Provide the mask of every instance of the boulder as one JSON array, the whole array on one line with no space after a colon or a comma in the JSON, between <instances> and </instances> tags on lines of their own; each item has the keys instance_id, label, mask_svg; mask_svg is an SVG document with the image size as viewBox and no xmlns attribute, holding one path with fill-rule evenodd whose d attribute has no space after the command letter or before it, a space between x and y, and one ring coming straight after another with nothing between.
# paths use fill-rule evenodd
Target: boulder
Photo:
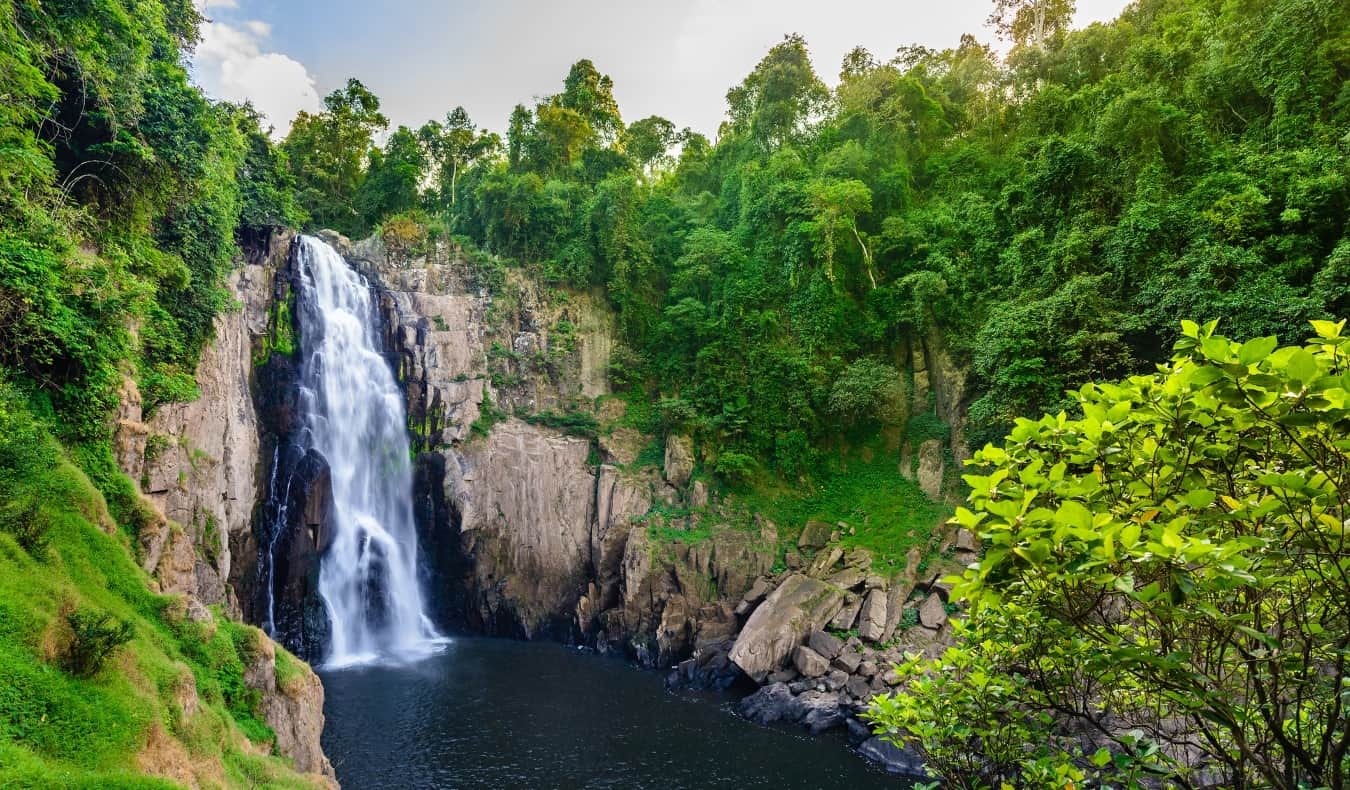
<instances>
[{"instance_id":1,"label":"boulder","mask_svg":"<svg viewBox=\"0 0 1350 790\"><path fill-rule=\"evenodd\" d=\"M803 645L796 648L793 655L793 662L796 669L800 674L808 678L813 678L823 675L829 668L829 660L824 657L809 647Z\"/></svg>"},{"instance_id":2,"label":"boulder","mask_svg":"<svg viewBox=\"0 0 1350 790\"><path fill-rule=\"evenodd\" d=\"M861 657L858 653L851 651L844 651L833 659L832 666L849 674L857 672L861 664Z\"/></svg>"},{"instance_id":3,"label":"boulder","mask_svg":"<svg viewBox=\"0 0 1350 790\"><path fill-rule=\"evenodd\" d=\"M768 676L767 681L769 684L780 683L790 683L798 678L799 674L795 668L791 667L772 673Z\"/></svg>"},{"instance_id":4,"label":"boulder","mask_svg":"<svg viewBox=\"0 0 1350 790\"><path fill-rule=\"evenodd\" d=\"M847 682L849 677L848 674L840 670L835 669L829 672L825 679L825 686L828 691L837 691L843 688Z\"/></svg>"},{"instance_id":5,"label":"boulder","mask_svg":"<svg viewBox=\"0 0 1350 790\"><path fill-rule=\"evenodd\" d=\"M694 464L692 445L692 440L686 436L672 434L667 437L665 450L663 471L666 480L672 485L678 488L683 487L689 480L693 470Z\"/></svg>"},{"instance_id":6,"label":"boulder","mask_svg":"<svg viewBox=\"0 0 1350 790\"><path fill-rule=\"evenodd\" d=\"M691 508L696 509L707 507L709 503L709 494L707 484L702 480L695 480L691 487L689 495L689 504Z\"/></svg>"},{"instance_id":7,"label":"boulder","mask_svg":"<svg viewBox=\"0 0 1350 790\"><path fill-rule=\"evenodd\" d=\"M808 521L804 526L798 541L798 548L813 551L821 549L828 543L831 532L831 526L825 522L815 521Z\"/></svg>"},{"instance_id":8,"label":"boulder","mask_svg":"<svg viewBox=\"0 0 1350 790\"><path fill-rule=\"evenodd\" d=\"M917 475L917 480L920 487L929 498L936 501L941 498L944 467L944 463L941 440L931 439L922 443L919 449L919 465Z\"/></svg>"},{"instance_id":9,"label":"boulder","mask_svg":"<svg viewBox=\"0 0 1350 790\"><path fill-rule=\"evenodd\" d=\"M837 630L846 631L852 629L862 604L862 597L858 596L849 596L853 599L848 601L835 617L830 622L830 627Z\"/></svg>"},{"instance_id":10,"label":"boulder","mask_svg":"<svg viewBox=\"0 0 1350 790\"><path fill-rule=\"evenodd\" d=\"M825 731L843 724L845 716L836 693L816 691L806 691L797 697L796 702L799 713L798 720L809 729L813 736Z\"/></svg>"},{"instance_id":11,"label":"boulder","mask_svg":"<svg viewBox=\"0 0 1350 790\"><path fill-rule=\"evenodd\" d=\"M868 680L856 675L849 678L845 686L847 693L851 696L860 700L868 700L872 695Z\"/></svg>"},{"instance_id":12,"label":"boulder","mask_svg":"<svg viewBox=\"0 0 1350 790\"><path fill-rule=\"evenodd\" d=\"M810 648L827 660L832 659L839 655L844 648L844 643L836 637L822 630L815 630L808 636L808 644Z\"/></svg>"},{"instance_id":13,"label":"boulder","mask_svg":"<svg viewBox=\"0 0 1350 790\"><path fill-rule=\"evenodd\" d=\"M862 569L846 567L846 568L828 577L829 582L845 590L852 590L863 585L865 580L871 579Z\"/></svg>"},{"instance_id":14,"label":"boulder","mask_svg":"<svg viewBox=\"0 0 1350 790\"><path fill-rule=\"evenodd\" d=\"M961 528L957 531L954 543L955 549L959 551L974 552L977 550L977 541L975 536L969 529Z\"/></svg>"},{"instance_id":15,"label":"boulder","mask_svg":"<svg viewBox=\"0 0 1350 790\"><path fill-rule=\"evenodd\" d=\"M820 551L812 562L808 571L809 575L820 578L825 576L832 570L843 554L842 550L837 544Z\"/></svg>"},{"instance_id":16,"label":"boulder","mask_svg":"<svg viewBox=\"0 0 1350 790\"><path fill-rule=\"evenodd\" d=\"M738 712L743 716L759 724L768 724L784 720L794 720L798 711L796 700L786 684L780 682L765 686L740 701L737 706Z\"/></svg>"},{"instance_id":17,"label":"boulder","mask_svg":"<svg viewBox=\"0 0 1350 790\"><path fill-rule=\"evenodd\" d=\"M730 652L730 659L756 682L762 682L769 673L781 667L787 657L811 631L821 629L843 606L843 591L824 582L793 572L756 608L745 623Z\"/></svg>"},{"instance_id":18,"label":"boulder","mask_svg":"<svg viewBox=\"0 0 1350 790\"><path fill-rule=\"evenodd\" d=\"M941 596L936 593L932 593L926 598L919 611L919 621L922 626L932 629L939 629L945 624L948 618Z\"/></svg>"},{"instance_id":19,"label":"boulder","mask_svg":"<svg viewBox=\"0 0 1350 790\"><path fill-rule=\"evenodd\" d=\"M865 571L871 567L872 561L871 552L864 548L855 548L848 551L844 558L845 567L850 568L856 568Z\"/></svg>"},{"instance_id":20,"label":"boulder","mask_svg":"<svg viewBox=\"0 0 1350 790\"><path fill-rule=\"evenodd\" d=\"M878 665L873 661L867 660L860 663L857 668L857 673L869 679L877 675L878 671Z\"/></svg>"},{"instance_id":21,"label":"boulder","mask_svg":"<svg viewBox=\"0 0 1350 790\"><path fill-rule=\"evenodd\" d=\"M857 629L860 637L866 640L875 641L880 641L885 631L887 608L887 594L884 590L874 589L867 594L859 614Z\"/></svg>"}]
</instances>

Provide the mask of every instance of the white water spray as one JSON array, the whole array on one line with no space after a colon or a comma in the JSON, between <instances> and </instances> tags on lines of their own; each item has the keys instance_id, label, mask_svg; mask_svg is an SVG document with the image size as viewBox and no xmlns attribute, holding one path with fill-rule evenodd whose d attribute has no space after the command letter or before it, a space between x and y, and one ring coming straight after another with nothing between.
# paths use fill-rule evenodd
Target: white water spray
<instances>
[{"instance_id":1,"label":"white water spray","mask_svg":"<svg viewBox=\"0 0 1350 790\"><path fill-rule=\"evenodd\" d=\"M332 247L313 237L301 236L298 255L302 293L301 329L304 353L301 394L310 443L329 465L333 501L320 569L319 591L332 626L325 665L333 667L390 659L399 660L427 653L443 640L427 617L417 570L417 538L411 505L412 479L403 396L384 357L377 350L376 319L369 286Z\"/></svg>"}]
</instances>

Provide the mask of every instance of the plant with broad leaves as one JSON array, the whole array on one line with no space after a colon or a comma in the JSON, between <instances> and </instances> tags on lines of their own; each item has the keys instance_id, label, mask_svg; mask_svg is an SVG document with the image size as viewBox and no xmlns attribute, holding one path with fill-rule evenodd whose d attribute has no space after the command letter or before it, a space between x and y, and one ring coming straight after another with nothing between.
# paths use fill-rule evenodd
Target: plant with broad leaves
<instances>
[{"instance_id":1,"label":"plant with broad leaves","mask_svg":"<svg viewBox=\"0 0 1350 790\"><path fill-rule=\"evenodd\" d=\"M1005 748L981 728L1005 718L1054 724L1051 731L1101 746L1104 762L1145 760L1180 785L1218 776L1223 786L1344 787L1350 772L1350 544L1345 511L1350 492L1350 338L1342 334L1346 322L1313 321L1316 336L1303 345L1280 348L1273 337L1237 343L1214 333L1216 325L1185 322L1174 360L1154 373L1115 384L1087 384L1074 395L1084 415L1019 420L1003 447L987 446L973 459L989 473L969 476L971 510L959 509L954 522L979 532L988 551L956 581L955 594L967 600L971 616L954 649L937 662L916 662L907 670L921 694L877 704L872 720L901 740L915 741L939 772L944 770L943 750L969 748L1002 764ZM978 676L990 674L1016 690L967 713L960 703ZM1027 750L1048 740L1032 729ZM1144 755L1139 745L1152 742L1159 751ZM951 704L962 716L939 716Z\"/></svg>"}]
</instances>

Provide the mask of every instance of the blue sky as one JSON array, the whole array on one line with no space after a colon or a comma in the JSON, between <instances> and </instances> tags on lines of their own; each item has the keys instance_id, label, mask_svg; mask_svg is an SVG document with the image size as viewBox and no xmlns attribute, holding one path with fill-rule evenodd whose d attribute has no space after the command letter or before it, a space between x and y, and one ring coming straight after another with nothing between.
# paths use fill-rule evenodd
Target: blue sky
<instances>
[{"instance_id":1,"label":"blue sky","mask_svg":"<svg viewBox=\"0 0 1350 790\"><path fill-rule=\"evenodd\" d=\"M558 91L570 63L587 56L614 78L619 105L627 121L655 114L714 136L724 110L724 96L786 32L805 35L819 74L832 85L843 55L859 43L884 60L903 44L952 47L964 31L990 41L993 34L983 25L991 4L985 0L626 0L504 0L492 3L410 0L371 3L338 0L196 0L208 19L194 62L194 77L212 96L234 100L252 99L282 132L298 109L317 109L320 97L356 75L381 98L393 125L416 126L462 104L479 125L501 131L513 104ZM1078 25L1114 17L1125 4L1124 0L1079 0Z\"/></svg>"}]
</instances>

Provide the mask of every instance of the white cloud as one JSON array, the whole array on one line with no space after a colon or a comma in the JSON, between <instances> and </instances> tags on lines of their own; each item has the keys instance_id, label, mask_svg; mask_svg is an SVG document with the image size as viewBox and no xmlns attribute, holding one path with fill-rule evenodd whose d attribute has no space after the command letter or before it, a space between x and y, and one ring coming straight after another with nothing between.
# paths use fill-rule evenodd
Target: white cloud
<instances>
[{"instance_id":1,"label":"white cloud","mask_svg":"<svg viewBox=\"0 0 1350 790\"><path fill-rule=\"evenodd\" d=\"M275 127L274 136L285 135L295 115L300 110L317 111L321 106L314 78L300 62L282 53L266 51L265 41L271 32L271 25L257 20L248 20L238 26L218 21L204 21L201 26L201 39L193 56L192 69L195 80L207 93L215 98L239 102L247 100ZM235 0L197 0L200 8L235 7Z\"/></svg>"}]
</instances>

